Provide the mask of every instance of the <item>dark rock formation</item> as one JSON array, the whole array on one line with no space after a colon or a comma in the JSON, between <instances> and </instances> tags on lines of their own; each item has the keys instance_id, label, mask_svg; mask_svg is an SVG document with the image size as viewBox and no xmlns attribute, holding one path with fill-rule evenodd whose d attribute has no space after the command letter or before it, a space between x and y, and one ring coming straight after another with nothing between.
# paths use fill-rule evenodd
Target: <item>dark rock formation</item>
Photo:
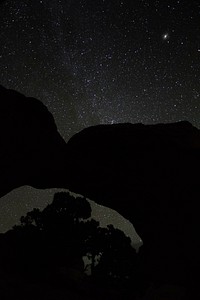
<instances>
[{"instance_id":1,"label":"dark rock formation","mask_svg":"<svg viewBox=\"0 0 200 300\"><path fill-rule=\"evenodd\" d=\"M68 155L74 157L74 166L81 179L77 176L72 189L84 194L97 202L115 209L132 222L144 242L142 259L147 277L152 279L183 284L195 281L194 270L200 263L198 252L199 248L199 240L197 230L200 224L198 214L199 180L200 158L200 131L187 122L179 122L181 123L146 126L141 124L125 124L98 126L86 129L73 137L68 144L70 151Z\"/></svg>"},{"instance_id":2,"label":"dark rock formation","mask_svg":"<svg viewBox=\"0 0 200 300\"><path fill-rule=\"evenodd\" d=\"M144 272L149 280L185 285L189 283L191 288L196 283L195 270L200 267L199 248L199 236L198 229L200 224L198 208L199 192L200 146L200 131L187 122L182 122L171 124L148 125L136 124L101 125L86 129L75 135L66 145L58 133L52 116L41 102L31 98L27 98L16 92L7 90L1 87L0 92L0 123L1 148L0 153L1 176L0 189L1 195L18 186L28 184L39 188L64 187L90 198L98 203L112 208L116 210L132 222L143 240L144 244L141 254L141 262Z\"/></svg>"},{"instance_id":3,"label":"dark rock formation","mask_svg":"<svg viewBox=\"0 0 200 300\"><path fill-rule=\"evenodd\" d=\"M14 188L27 184L31 184L44 187L48 184L52 173L55 177L55 171L58 164L61 164L62 156L62 150L65 146L65 142L58 133L53 117L42 102L33 98L29 98L15 91L6 89L0 86L0 170L1 174L0 191L1 196Z\"/></svg>"}]
</instances>

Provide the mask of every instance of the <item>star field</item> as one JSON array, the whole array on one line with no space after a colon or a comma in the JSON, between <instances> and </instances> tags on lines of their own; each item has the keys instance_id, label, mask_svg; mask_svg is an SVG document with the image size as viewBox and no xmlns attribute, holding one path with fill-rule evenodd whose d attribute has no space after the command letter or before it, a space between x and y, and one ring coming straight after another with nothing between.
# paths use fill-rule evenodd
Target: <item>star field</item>
<instances>
[{"instance_id":1,"label":"star field","mask_svg":"<svg viewBox=\"0 0 200 300\"><path fill-rule=\"evenodd\" d=\"M97 124L125 122L151 124L162 122L174 122L182 120L187 120L200 129L200 6L198 1L190 0L156 1L138 0L133 1L105 0L40 0L28 1L7 0L0 2L0 82L3 86L17 90L27 95L40 99L54 116L59 131L66 141L77 132L86 127ZM32 207L28 205L27 209Z\"/></svg>"},{"instance_id":2,"label":"star field","mask_svg":"<svg viewBox=\"0 0 200 300\"><path fill-rule=\"evenodd\" d=\"M28 95L36 97L43 101L54 115L59 131L67 141L74 133L87 126L102 123L131 122L155 123L160 122L171 122L187 119L199 128L199 116L200 108L199 104L200 46L200 31L199 27L200 7L197 1L120 1L116 0L40 1L28 1L4 1L1 5L1 13L0 40L1 44L0 63L1 70L0 81L4 86L18 90Z\"/></svg>"}]
</instances>

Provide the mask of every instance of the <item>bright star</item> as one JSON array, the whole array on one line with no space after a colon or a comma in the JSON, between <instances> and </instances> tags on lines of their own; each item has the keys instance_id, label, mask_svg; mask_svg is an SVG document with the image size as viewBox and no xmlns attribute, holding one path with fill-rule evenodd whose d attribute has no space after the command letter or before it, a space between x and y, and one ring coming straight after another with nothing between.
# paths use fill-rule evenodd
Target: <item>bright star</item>
<instances>
[{"instance_id":1,"label":"bright star","mask_svg":"<svg viewBox=\"0 0 200 300\"><path fill-rule=\"evenodd\" d=\"M169 35L170 34L166 33L162 35L162 39L164 40L168 40L169 39Z\"/></svg>"}]
</instances>

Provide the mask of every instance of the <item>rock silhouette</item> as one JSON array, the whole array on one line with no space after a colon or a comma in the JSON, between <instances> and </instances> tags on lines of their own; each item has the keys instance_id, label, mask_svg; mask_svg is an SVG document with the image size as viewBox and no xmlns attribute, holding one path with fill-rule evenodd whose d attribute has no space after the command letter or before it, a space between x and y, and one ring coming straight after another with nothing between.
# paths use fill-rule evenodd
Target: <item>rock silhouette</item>
<instances>
[{"instance_id":1,"label":"rock silhouette","mask_svg":"<svg viewBox=\"0 0 200 300\"><path fill-rule=\"evenodd\" d=\"M36 99L27 97L13 90L8 90L1 86L0 87L0 137L1 141L0 158L1 179L0 196L19 186L36 182L39 186L41 181L45 181L46 176L51 173L56 169L56 165L60 164L61 154L62 150L65 146L65 142L58 133L53 117L42 102Z\"/></svg>"},{"instance_id":2,"label":"rock silhouette","mask_svg":"<svg viewBox=\"0 0 200 300\"><path fill-rule=\"evenodd\" d=\"M187 122L182 122L173 124L148 125L136 124L123 124L99 126L88 128L74 136L68 143L72 155L76 156L75 169L79 169L79 173L84 174L80 181L76 180L76 185L72 189L93 199L97 202L115 209L132 222L145 243L141 250L145 276L153 281L181 284L185 286L189 284L193 287L196 285L194 271L200 265L199 254L199 240L197 231L199 227L198 206L200 156L200 131Z\"/></svg>"},{"instance_id":3,"label":"rock silhouette","mask_svg":"<svg viewBox=\"0 0 200 300\"><path fill-rule=\"evenodd\" d=\"M200 267L199 248L199 216L198 209L199 187L200 152L200 131L186 121L176 123L152 125L134 124L101 125L88 128L73 136L66 145L58 133L52 116L41 102L32 98L27 98L16 92L0 87L1 104L0 115L1 128L0 132L1 140L0 158L1 172L0 194L2 195L17 187L28 184L38 188L61 187L66 188L90 198L100 204L113 208L133 223L144 243L140 253L143 272L150 281L188 286L191 292L197 285L195 270Z\"/></svg>"}]
</instances>

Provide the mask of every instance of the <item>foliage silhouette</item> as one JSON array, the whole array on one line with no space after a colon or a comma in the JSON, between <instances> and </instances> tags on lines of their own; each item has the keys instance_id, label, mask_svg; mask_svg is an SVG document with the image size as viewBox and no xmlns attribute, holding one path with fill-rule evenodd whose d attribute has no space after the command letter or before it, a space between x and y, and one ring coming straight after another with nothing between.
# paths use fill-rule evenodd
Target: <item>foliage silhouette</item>
<instances>
[{"instance_id":1,"label":"foliage silhouette","mask_svg":"<svg viewBox=\"0 0 200 300\"><path fill-rule=\"evenodd\" d=\"M61 192L55 194L52 204L49 204L42 212L38 209L34 209L25 216L21 216L21 225L16 227L15 230L30 231L33 227L37 233L38 231L38 236L42 241L42 246L47 254L43 258L43 262L47 266L51 265L54 269L60 266L72 266L74 264L83 270L83 266L82 257L85 253L84 248L84 238L83 231L84 224L83 220L89 218L91 215L91 208L89 202L84 198L76 198L68 193Z\"/></svg>"},{"instance_id":2,"label":"foliage silhouette","mask_svg":"<svg viewBox=\"0 0 200 300\"><path fill-rule=\"evenodd\" d=\"M26 280L37 282L37 284L50 283L67 286L73 286L75 279L77 285L77 278L73 278L72 273L81 274L81 278L85 278L100 288L109 288L114 285L117 288L122 287L129 282L136 270L136 252L131 246L131 242L130 238L126 237L123 232L110 225L105 228L101 228L96 220L91 219L91 208L89 202L84 198L78 197L76 198L69 193L61 192L54 195L53 202L41 211L35 208L20 219L21 224L14 227L0 238L0 243L1 247L0 252L0 267L9 277L13 274L19 275ZM89 260L88 264L84 265L83 257L87 256ZM91 269L90 276L85 275L85 269Z\"/></svg>"},{"instance_id":3,"label":"foliage silhouette","mask_svg":"<svg viewBox=\"0 0 200 300\"><path fill-rule=\"evenodd\" d=\"M114 277L119 279L123 277L123 278L127 278L131 276L131 272L130 268L131 264L131 258L135 258L135 250L131 247L131 243L130 238L124 236L124 232L114 228L111 224L105 229L100 227L101 235L101 242L102 254L99 263L96 268L99 272L103 273L104 277Z\"/></svg>"}]
</instances>

